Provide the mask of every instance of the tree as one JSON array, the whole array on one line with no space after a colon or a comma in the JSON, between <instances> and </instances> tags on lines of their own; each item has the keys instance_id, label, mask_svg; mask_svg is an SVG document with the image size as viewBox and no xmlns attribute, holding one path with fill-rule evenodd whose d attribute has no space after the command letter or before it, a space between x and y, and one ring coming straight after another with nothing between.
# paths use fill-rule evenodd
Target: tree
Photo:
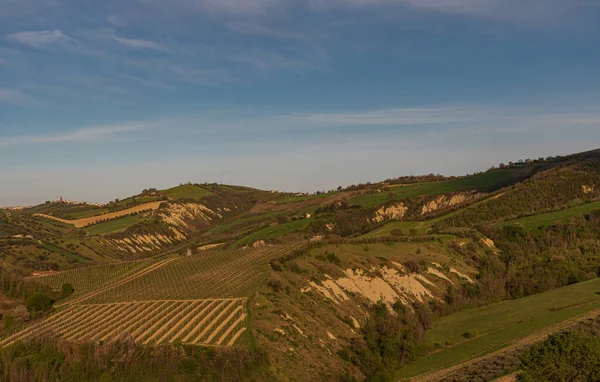
<instances>
[{"instance_id":1,"label":"tree","mask_svg":"<svg viewBox=\"0 0 600 382\"><path fill-rule=\"evenodd\" d=\"M522 356L522 371L518 376L518 381L600 381L600 338L585 335L580 331L571 331L550 336L546 341L533 347Z\"/></svg>"},{"instance_id":2,"label":"tree","mask_svg":"<svg viewBox=\"0 0 600 382\"><path fill-rule=\"evenodd\" d=\"M27 309L31 312L35 312L47 310L52 306L52 302L50 298L47 294L43 293L35 293L28 297L26 301L26 305Z\"/></svg>"},{"instance_id":3,"label":"tree","mask_svg":"<svg viewBox=\"0 0 600 382\"><path fill-rule=\"evenodd\" d=\"M71 295L74 291L74 287L69 283L64 283L62 286L62 297L65 298Z\"/></svg>"}]
</instances>

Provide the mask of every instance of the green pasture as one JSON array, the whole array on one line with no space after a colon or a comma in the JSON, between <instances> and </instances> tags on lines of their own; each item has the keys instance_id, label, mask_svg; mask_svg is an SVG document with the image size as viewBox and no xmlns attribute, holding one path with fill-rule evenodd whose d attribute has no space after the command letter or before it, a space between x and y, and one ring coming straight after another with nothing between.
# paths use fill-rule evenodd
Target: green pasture
<instances>
[{"instance_id":1,"label":"green pasture","mask_svg":"<svg viewBox=\"0 0 600 382\"><path fill-rule=\"evenodd\" d=\"M405 379L431 371L445 368L500 349L519 339L533 334L538 331L571 318L583 315L592 310L600 308L600 278L552 290L520 299L505 301L478 308L466 309L439 319L426 334L426 343L433 349L443 349L405 366L397 371L396 376L400 379ZM466 340L466 332L475 337Z\"/></svg>"},{"instance_id":2,"label":"green pasture","mask_svg":"<svg viewBox=\"0 0 600 382\"><path fill-rule=\"evenodd\" d=\"M569 218L576 216L580 216L591 212L594 210L600 209L600 201L598 201L558 211L548 213L529 216L501 223L501 225L519 225L527 229L533 229L542 226L547 226L554 225L562 221L568 221Z\"/></svg>"},{"instance_id":3,"label":"green pasture","mask_svg":"<svg viewBox=\"0 0 600 382\"><path fill-rule=\"evenodd\" d=\"M122 231L144 220L143 214L134 214L136 215L127 216L97 224L84 228L87 233L93 235L102 235Z\"/></svg>"},{"instance_id":4,"label":"green pasture","mask_svg":"<svg viewBox=\"0 0 600 382\"><path fill-rule=\"evenodd\" d=\"M200 200L205 197L212 195L213 193L201 187L192 185L183 185L164 190L160 193L166 194L172 198L173 200L186 199Z\"/></svg>"}]
</instances>

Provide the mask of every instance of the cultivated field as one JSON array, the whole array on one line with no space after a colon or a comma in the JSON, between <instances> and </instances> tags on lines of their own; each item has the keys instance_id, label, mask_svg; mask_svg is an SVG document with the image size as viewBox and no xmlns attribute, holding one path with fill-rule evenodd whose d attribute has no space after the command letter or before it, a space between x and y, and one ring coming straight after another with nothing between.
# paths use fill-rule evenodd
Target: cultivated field
<instances>
[{"instance_id":1,"label":"cultivated field","mask_svg":"<svg viewBox=\"0 0 600 382\"><path fill-rule=\"evenodd\" d=\"M84 298L87 303L104 303L151 300L250 297L263 283L270 265L270 260L281 256L299 246L297 245L280 246L226 250L217 249L204 251L196 255L166 259L123 279L118 280L114 283L87 295L81 300L71 302L82 303Z\"/></svg>"},{"instance_id":2,"label":"cultivated field","mask_svg":"<svg viewBox=\"0 0 600 382\"><path fill-rule=\"evenodd\" d=\"M307 219L299 219L288 223L278 224L274 226L270 226L261 230L256 231L240 239L233 244L234 247L245 245L250 245L257 240L273 238L282 236L290 234L297 230L302 230L309 226L311 220Z\"/></svg>"},{"instance_id":3,"label":"cultivated field","mask_svg":"<svg viewBox=\"0 0 600 382\"><path fill-rule=\"evenodd\" d=\"M133 215L127 216L101 223L90 226L83 229L88 233L92 235L103 235L123 231L132 226L144 220L144 215Z\"/></svg>"},{"instance_id":4,"label":"cultivated field","mask_svg":"<svg viewBox=\"0 0 600 382\"><path fill-rule=\"evenodd\" d=\"M440 350L403 367L395 374L399 378L409 378L438 369L444 369L493 352L508 346L518 340L534 334L566 320L585 315L589 312L600 309L600 278L515 300L504 301L478 308L463 310L440 319L426 334L427 343L431 348ZM472 338L468 339L466 333Z\"/></svg>"},{"instance_id":5,"label":"cultivated field","mask_svg":"<svg viewBox=\"0 0 600 382\"><path fill-rule=\"evenodd\" d=\"M126 278L131 274L135 274L139 271L147 268L158 261L156 260L146 260L142 261L135 261L105 264L75 269L62 272L30 277L29 279L49 286L54 290L61 290L63 284L69 283L74 287L75 291L71 298L87 293L115 280Z\"/></svg>"},{"instance_id":6,"label":"cultivated field","mask_svg":"<svg viewBox=\"0 0 600 382\"><path fill-rule=\"evenodd\" d=\"M187 344L223 346L232 346L246 329L246 299L242 298L228 299L178 300L163 300L102 304L74 304L44 320L6 338L0 342L0 347L7 346L19 340L49 336L59 337L65 340L75 342L113 342L125 336L131 336L135 342L142 344L164 344L176 342Z\"/></svg>"},{"instance_id":7,"label":"cultivated field","mask_svg":"<svg viewBox=\"0 0 600 382\"><path fill-rule=\"evenodd\" d=\"M144 211L155 210L159 207L162 202L154 202L142 204L128 209L111 213L95 216L83 218L75 220L71 220L63 219L53 216L44 214L34 214L34 216L39 216L51 219L67 224L73 225L77 228L81 228L107 220L115 219L121 217L131 214L139 213Z\"/></svg>"},{"instance_id":8,"label":"cultivated field","mask_svg":"<svg viewBox=\"0 0 600 382\"><path fill-rule=\"evenodd\" d=\"M270 261L298 248L301 244L290 245L230 250L210 249L193 256L174 256L135 262L111 264L35 277L36 281L49 285L54 289L60 289L65 282L71 283L77 292L63 302L54 306L58 308L57 313L6 338L0 342L0 347L9 345L20 339L50 335L60 337L68 341L83 342L114 341L127 334L140 344L157 344L179 342L189 344L223 346L232 346L246 329L246 301L265 281Z\"/></svg>"}]
</instances>

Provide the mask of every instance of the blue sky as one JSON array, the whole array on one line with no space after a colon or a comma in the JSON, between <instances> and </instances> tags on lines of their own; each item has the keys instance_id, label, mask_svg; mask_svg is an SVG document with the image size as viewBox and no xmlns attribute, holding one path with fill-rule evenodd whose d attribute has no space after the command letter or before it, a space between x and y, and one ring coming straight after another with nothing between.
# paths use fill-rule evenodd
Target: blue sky
<instances>
[{"instance_id":1,"label":"blue sky","mask_svg":"<svg viewBox=\"0 0 600 382\"><path fill-rule=\"evenodd\" d=\"M164 188L183 182L219 182L248 185L268 189L312 191L395 176L426 173L463 174L483 170L502 161L582 151L600 146L600 3L596 0L111 0L102 1L62 0L0 0L0 205L37 203L60 196L101 202L135 193L146 187Z\"/></svg>"}]
</instances>

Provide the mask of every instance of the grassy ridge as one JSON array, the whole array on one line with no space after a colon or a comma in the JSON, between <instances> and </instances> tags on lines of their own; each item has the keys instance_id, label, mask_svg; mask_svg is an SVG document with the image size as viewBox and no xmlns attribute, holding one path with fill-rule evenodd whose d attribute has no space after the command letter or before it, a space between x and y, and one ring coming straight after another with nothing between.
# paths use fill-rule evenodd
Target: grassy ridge
<instances>
[{"instance_id":1,"label":"grassy ridge","mask_svg":"<svg viewBox=\"0 0 600 382\"><path fill-rule=\"evenodd\" d=\"M306 201L316 199L326 198L334 195L338 193L339 192L330 192L328 193L324 193L317 195L313 195L291 196L287 196L279 198L274 201L277 204L284 204L296 202Z\"/></svg>"},{"instance_id":2,"label":"grassy ridge","mask_svg":"<svg viewBox=\"0 0 600 382\"><path fill-rule=\"evenodd\" d=\"M512 220L502 223L502 225L520 225L527 229L533 229L542 226L554 225L561 221L565 221L572 217L586 214L594 210L600 209L600 201L598 202L589 203L574 207L549 213L535 215Z\"/></svg>"},{"instance_id":3,"label":"grassy ridge","mask_svg":"<svg viewBox=\"0 0 600 382\"><path fill-rule=\"evenodd\" d=\"M185 199L201 200L203 198L212 195L213 193L201 187L193 185L182 185L165 190L160 193L166 194L174 200Z\"/></svg>"},{"instance_id":4,"label":"grassy ridge","mask_svg":"<svg viewBox=\"0 0 600 382\"><path fill-rule=\"evenodd\" d=\"M497 185L511 180L515 175L517 170L511 169L503 169L501 170L494 170L465 177L438 182L429 182L404 185L397 185L389 186L389 190L378 193L365 195L351 199L352 205L372 206L382 204L390 200L390 192L396 199L404 199L431 194L443 194L460 191L473 190L487 191Z\"/></svg>"},{"instance_id":5,"label":"grassy ridge","mask_svg":"<svg viewBox=\"0 0 600 382\"><path fill-rule=\"evenodd\" d=\"M452 346L407 365L395 373L398 378L409 378L436 369L441 369L502 348L518 339L532 334L539 330L567 319L581 315L591 310L600 308L600 278L515 300L504 301L478 308L463 310L438 320L426 334L426 341L431 346ZM477 334L473 339L465 340L464 333Z\"/></svg>"}]
</instances>

